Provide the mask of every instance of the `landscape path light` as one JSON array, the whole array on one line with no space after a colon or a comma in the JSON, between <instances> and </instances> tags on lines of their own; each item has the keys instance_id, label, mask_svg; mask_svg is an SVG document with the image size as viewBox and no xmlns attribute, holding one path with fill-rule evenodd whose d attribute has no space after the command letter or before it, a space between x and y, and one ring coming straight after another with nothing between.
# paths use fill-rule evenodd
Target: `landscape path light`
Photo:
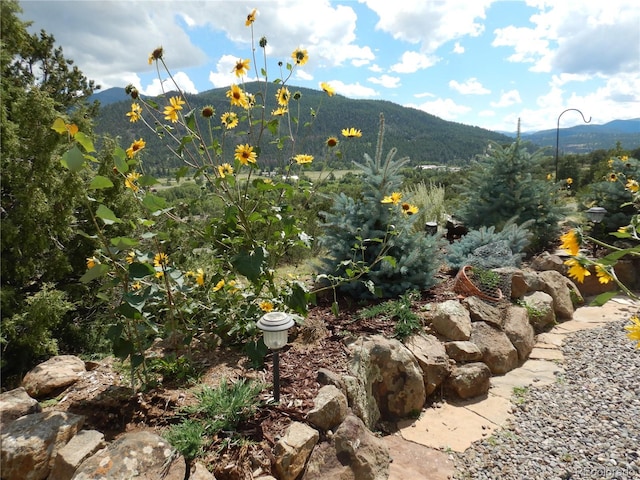
<instances>
[{"instance_id":1,"label":"landscape path light","mask_svg":"<svg viewBox=\"0 0 640 480\"><path fill-rule=\"evenodd\" d=\"M278 403L280 399L279 390L279 350L287 344L288 340L288 329L292 327L295 323L291 316L283 312L269 312L262 316L257 322L257 326L263 333L264 344L273 352L273 372L274 394L274 401Z\"/></svg>"},{"instance_id":2,"label":"landscape path light","mask_svg":"<svg viewBox=\"0 0 640 480\"><path fill-rule=\"evenodd\" d=\"M594 231L596 225L600 224L606 215L607 211L604 207L595 206L590 208L585 212L589 220L594 223ZM598 244L595 241L593 244L593 255L595 258Z\"/></svg>"}]
</instances>

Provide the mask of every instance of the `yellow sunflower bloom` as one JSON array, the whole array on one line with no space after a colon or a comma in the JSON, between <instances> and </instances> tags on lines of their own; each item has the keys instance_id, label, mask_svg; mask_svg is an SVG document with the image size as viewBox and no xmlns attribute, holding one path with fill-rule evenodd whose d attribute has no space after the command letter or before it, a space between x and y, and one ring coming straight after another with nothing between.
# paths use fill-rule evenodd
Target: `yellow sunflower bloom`
<instances>
[{"instance_id":1,"label":"yellow sunflower bloom","mask_svg":"<svg viewBox=\"0 0 640 480\"><path fill-rule=\"evenodd\" d=\"M94 267L100 263L98 259L94 256L95 257L90 257L86 259L86 264L88 269L94 268Z\"/></svg>"},{"instance_id":2,"label":"yellow sunflower bloom","mask_svg":"<svg viewBox=\"0 0 640 480\"><path fill-rule=\"evenodd\" d=\"M230 88L226 93L227 98L229 98L232 106L237 106L243 108L248 108L248 102L247 97L245 93L241 88L234 84Z\"/></svg>"},{"instance_id":3,"label":"yellow sunflower bloom","mask_svg":"<svg viewBox=\"0 0 640 480\"><path fill-rule=\"evenodd\" d=\"M610 182L614 182L617 181L617 177L618 178L616 173L613 172L608 175L608 179Z\"/></svg>"},{"instance_id":4,"label":"yellow sunflower bloom","mask_svg":"<svg viewBox=\"0 0 640 480\"><path fill-rule=\"evenodd\" d=\"M160 270L155 272L155 277L159 279L163 278L164 276L164 271Z\"/></svg>"},{"instance_id":5,"label":"yellow sunflower bloom","mask_svg":"<svg viewBox=\"0 0 640 480\"><path fill-rule=\"evenodd\" d=\"M246 74L249 70L250 66L250 59L239 59L236 63L232 72L234 72L236 77L241 77Z\"/></svg>"},{"instance_id":6,"label":"yellow sunflower bloom","mask_svg":"<svg viewBox=\"0 0 640 480\"><path fill-rule=\"evenodd\" d=\"M225 280L223 279L219 281L218 281L214 287L212 289L213 292L216 292L220 290L224 287L225 283Z\"/></svg>"},{"instance_id":7,"label":"yellow sunflower bloom","mask_svg":"<svg viewBox=\"0 0 640 480\"><path fill-rule=\"evenodd\" d=\"M234 170L232 166L228 163L224 163L224 164L218 166L218 171L220 178L224 178L228 175L233 175Z\"/></svg>"},{"instance_id":8,"label":"yellow sunflower bloom","mask_svg":"<svg viewBox=\"0 0 640 480\"><path fill-rule=\"evenodd\" d=\"M326 141L326 145L331 148L336 147L338 144L338 140L336 137L332 136L330 137L328 137Z\"/></svg>"},{"instance_id":9,"label":"yellow sunflower bloom","mask_svg":"<svg viewBox=\"0 0 640 480\"><path fill-rule=\"evenodd\" d=\"M238 125L239 121L238 115L234 112L226 112L221 115L221 122L222 124L227 130L235 128Z\"/></svg>"},{"instance_id":10,"label":"yellow sunflower bloom","mask_svg":"<svg viewBox=\"0 0 640 480\"><path fill-rule=\"evenodd\" d=\"M353 128L347 128L342 130L342 135L348 138L358 138L362 137L362 133L361 130Z\"/></svg>"},{"instance_id":11,"label":"yellow sunflower bloom","mask_svg":"<svg viewBox=\"0 0 640 480\"><path fill-rule=\"evenodd\" d=\"M272 302L268 301L264 301L260 302L259 306L262 311L266 313L270 312L274 310L274 306Z\"/></svg>"},{"instance_id":12,"label":"yellow sunflower bloom","mask_svg":"<svg viewBox=\"0 0 640 480\"><path fill-rule=\"evenodd\" d=\"M287 114L288 113L288 109L285 107L278 107L278 108L272 111L271 115L274 116L283 116Z\"/></svg>"},{"instance_id":13,"label":"yellow sunflower bloom","mask_svg":"<svg viewBox=\"0 0 640 480\"><path fill-rule=\"evenodd\" d=\"M418 207L414 205L412 205L408 203L402 203L401 208L402 208L402 212L407 215L412 215L417 213L418 211Z\"/></svg>"},{"instance_id":14,"label":"yellow sunflower bloom","mask_svg":"<svg viewBox=\"0 0 640 480\"><path fill-rule=\"evenodd\" d=\"M295 162L299 165L312 163L314 158L312 155L304 154L299 154L294 157Z\"/></svg>"},{"instance_id":15,"label":"yellow sunflower bloom","mask_svg":"<svg viewBox=\"0 0 640 480\"><path fill-rule=\"evenodd\" d=\"M570 177L566 179L567 186L568 185L572 185L573 181L574 180Z\"/></svg>"},{"instance_id":16,"label":"yellow sunflower bloom","mask_svg":"<svg viewBox=\"0 0 640 480\"><path fill-rule=\"evenodd\" d=\"M132 283L131 288L136 291L141 289L142 287L142 286L141 282L137 281L136 281Z\"/></svg>"},{"instance_id":17,"label":"yellow sunflower bloom","mask_svg":"<svg viewBox=\"0 0 640 480\"><path fill-rule=\"evenodd\" d=\"M142 112L142 108L137 102L133 102L131 106L131 111L126 114L126 116L130 117L130 123L134 123L138 121L142 118L141 116Z\"/></svg>"},{"instance_id":18,"label":"yellow sunflower bloom","mask_svg":"<svg viewBox=\"0 0 640 480\"><path fill-rule=\"evenodd\" d=\"M308 59L309 59L307 50L305 49L301 49L297 48L291 55L297 65L302 66L307 63Z\"/></svg>"},{"instance_id":19,"label":"yellow sunflower bloom","mask_svg":"<svg viewBox=\"0 0 640 480\"><path fill-rule=\"evenodd\" d=\"M139 140L135 140L126 151L128 158L133 158L135 154L146 146L146 142L141 138Z\"/></svg>"},{"instance_id":20,"label":"yellow sunflower bloom","mask_svg":"<svg viewBox=\"0 0 640 480\"><path fill-rule=\"evenodd\" d=\"M633 179L629 179L625 187L628 190L633 193L637 193L640 189L640 185L638 181Z\"/></svg>"},{"instance_id":21,"label":"yellow sunflower bloom","mask_svg":"<svg viewBox=\"0 0 640 480\"><path fill-rule=\"evenodd\" d=\"M550 173L548 174L547 174L546 178L547 180L551 180L553 179L553 175Z\"/></svg>"},{"instance_id":22,"label":"yellow sunflower bloom","mask_svg":"<svg viewBox=\"0 0 640 480\"><path fill-rule=\"evenodd\" d=\"M253 147L248 144L241 144L236 147L234 158L238 161L243 165L247 165L250 163L255 164L256 162L257 156L256 152L253 151Z\"/></svg>"},{"instance_id":23,"label":"yellow sunflower bloom","mask_svg":"<svg viewBox=\"0 0 640 480\"><path fill-rule=\"evenodd\" d=\"M248 27L252 25L254 23L257 11L255 7L249 15L248 14L245 23L246 26Z\"/></svg>"},{"instance_id":24,"label":"yellow sunflower bloom","mask_svg":"<svg viewBox=\"0 0 640 480\"><path fill-rule=\"evenodd\" d=\"M596 269L596 273L599 283L604 284L606 284L614 280L613 276L611 274L607 269L607 268L599 264L596 264L595 271Z\"/></svg>"},{"instance_id":25,"label":"yellow sunflower bloom","mask_svg":"<svg viewBox=\"0 0 640 480\"><path fill-rule=\"evenodd\" d=\"M162 267L168 265L168 259L169 261L168 255L163 252L159 252L161 253L157 253L154 257L154 266L157 267Z\"/></svg>"},{"instance_id":26,"label":"yellow sunflower bloom","mask_svg":"<svg viewBox=\"0 0 640 480\"><path fill-rule=\"evenodd\" d=\"M205 274L203 269L202 268L198 268L196 272L195 277L196 282L199 286L203 286L205 282Z\"/></svg>"},{"instance_id":27,"label":"yellow sunflower bloom","mask_svg":"<svg viewBox=\"0 0 640 480\"><path fill-rule=\"evenodd\" d=\"M322 81L320 85L322 90L330 97L334 95L335 94L335 90L327 83Z\"/></svg>"},{"instance_id":28,"label":"yellow sunflower bloom","mask_svg":"<svg viewBox=\"0 0 640 480\"><path fill-rule=\"evenodd\" d=\"M159 47L155 49L154 49L152 53L149 55L148 60L148 64L150 65L152 64L154 60L158 60L162 58L163 56L163 47Z\"/></svg>"},{"instance_id":29,"label":"yellow sunflower bloom","mask_svg":"<svg viewBox=\"0 0 640 480\"><path fill-rule=\"evenodd\" d=\"M283 87L279 88L276 94L276 98L279 105L285 108L288 104L290 99L290 92L288 88L283 86Z\"/></svg>"},{"instance_id":30,"label":"yellow sunflower bloom","mask_svg":"<svg viewBox=\"0 0 640 480\"><path fill-rule=\"evenodd\" d=\"M573 259L566 260L564 263L569 266L568 274L570 277L575 279L581 283L583 283L585 277L591 275L588 269L583 266L577 259Z\"/></svg>"},{"instance_id":31,"label":"yellow sunflower bloom","mask_svg":"<svg viewBox=\"0 0 640 480\"><path fill-rule=\"evenodd\" d=\"M401 201L402 197L402 193L398 192L394 192L389 196L385 196L381 202L386 204L390 203L396 205L394 204L398 204Z\"/></svg>"},{"instance_id":32,"label":"yellow sunflower bloom","mask_svg":"<svg viewBox=\"0 0 640 480\"><path fill-rule=\"evenodd\" d=\"M176 123L178 120L178 112L183 109L182 105L186 102L179 97L175 96L170 99L170 105L166 106L163 113L165 115L164 119L169 120L173 123Z\"/></svg>"},{"instance_id":33,"label":"yellow sunflower bloom","mask_svg":"<svg viewBox=\"0 0 640 480\"><path fill-rule=\"evenodd\" d=\"M570 255L574 256L578 255L581 241L581 238L576 230L572 229L560 237L562 243L561 248L569 252Z\"/></svg>"},{"instance_id":34,"label":"yellow sunflower bloom","mask_svg":"<svg viewBox=\"0 0 640 480\"><path fill-rule=\"evenodd\" d=\"M125 180L125 187L128 188L134 192L138 192L140 188L137 184L137 180L141 177L141 174L137 172L131 172L126 175Z\"/></svg>"},{"instance_id":35,"label":"yellow sunflower bloom","mask_svg":"<svg viewBox=\"0 0 640 480\"><path fill-rule=\"evenodd\" d=\"M135 263L134 262L136 258L136 255L134 251L129 251L127 254L125 261L129 264Z\"/></svg>"},{"instance_id":36,"label":"yellow sunflower bloom","mask_svg":"<svg viewBox=\"0 0 640 480\"><path fill-rule=\"evenodd\" d=\"M632 323L631 325L627 325L623 328L628 331L627 336L630 340L638 342L635 349L640 349L640 317L637 315L635 315L630 318L630 320Z\"/></svg>"}]
</instances>

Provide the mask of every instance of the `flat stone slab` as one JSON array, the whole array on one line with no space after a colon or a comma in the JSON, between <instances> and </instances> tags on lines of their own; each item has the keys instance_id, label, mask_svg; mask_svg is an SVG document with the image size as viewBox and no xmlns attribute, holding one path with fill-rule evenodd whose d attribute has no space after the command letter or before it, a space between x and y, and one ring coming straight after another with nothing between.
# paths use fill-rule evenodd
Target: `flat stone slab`
<instances>
[{"instance_id":1,"label":"flat stone slab","mask_svg":"<svg viewBox=\"0 0 640 480\"><path fill-rule=\"evenodd\" d=\"M566 337L566 333L557 333L545 332L537 335L537 342L535 346L549 345L558 348L560 348ZM548 346L543 348L549 348Z\"/></svg>"},{"instance_id":2,"label":"flat stone slab","mask_svg":"<svg viewBox=\"0 0 640 480\"><path fill-rule=\"evenodd\" d=\"M384 436L383 438L389 450L392 460L389 471L389 480L410 480L414 479L445 480L450 480L455 473L454 464L447 453L419 444L405 440L400 434Z\"/></svg>"},{"instance_id":3,"label":"flat stone slab","mask_svg":"<svg viewBox=\"0 0 640 480\"><path fill-rule=\"evenodd\" d=\"M530 359L539 360L551 360L564 361L564 356L561 350L557 349L544 348L534 347L531 352L529 356Z\"/></svg>"},{"instance_id":4,"label":"flat stone slab","mask_svg":"<svg viewBox=\"0 0 640 480\"><path fill-rule=\"evenodd\" d=\"M557 374L563 370L558 364L547 360L539 360L531 359L526 362L520 368L513 370L502 376L492 378L491 383L490 394L509 399L513 396L513 389L527 387L531 385L549 385L556 382Z\"/></svg>"}]
</instances>

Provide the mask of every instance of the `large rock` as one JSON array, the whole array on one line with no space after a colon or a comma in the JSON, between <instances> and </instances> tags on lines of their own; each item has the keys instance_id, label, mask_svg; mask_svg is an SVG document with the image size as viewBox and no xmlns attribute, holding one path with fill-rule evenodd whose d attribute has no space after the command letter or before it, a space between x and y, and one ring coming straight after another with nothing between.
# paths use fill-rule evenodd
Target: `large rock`
<instances>
[{"instance_id":1,"label":"large rock","mask_svg":"<svg viewBox=\"0 0 640 480\"><path fill-rule=\"evenodd\" d=\"M518 352L519 361L522 362L526 360L531 352L535 343L535 333L533 328L529 321L529 316L526 308L515 306L509 306L506 311L504 327L504 332Z\"/></svg>"},{"instance_id":2,"label":"large rock","mask_svg":"<svg viewBox=\"0 0 640 480\"><path fill-rule=\"evenodd\" d=\"M329 443L323 443L314 449L301 480L384 480L388 479L390 458L388 449L384 441L369 431L360 419L353 415L348 415L337 430Z\"/></svg>"},{"instance_id":3,"label":"large rock","mask_svg":"<svg viewBox=\"0 0 640 480\"><path fill-rule=\"evenodd\" d=\"M79 380L86 370L84 361L77 356L69 355L62 355L53 357L46 361L38 365L28 372L23 379L22 385L30 396L36 398L42 398L52 393L55 393Z\"/></svg>"},{"instance_id":4,"label":"large rock","mask_svg":"<svg viewBox=\"0 0 640 480\"><path fill-rule=\"evenodd\" d=\"M310 423L322 430L328 430L332 429L343 421L347 414L348 406L347 399L343 393L335 386L329 385L321 388L314 400L314 408L308 412L307 419Z\"/></svg>"},{"instance_id":5,"label":"large rock","mask_svg":"<svg viewBox=\"0 0 640 480\"><path fill-rule=\"evenodd\" d=\"M424 383L421 369L417 361L410 351L398 340L387 338L381 335L375 335L363 341L352 344L352 357L350 363L351 370L356 376L360 375L364 383L375 399L382 417L386 419L393 419L405 417L421 410L426 399Z\"/></svg>"},{"instance_id":6,"label":"large rock","mask_svg":"<svg viewBox=\"0 0 640 480\"><path fill-rule=\"evenodd\" d=\"M379 420L381 416L376 400L373 395L372 388L372 382L367 379L375 378L374 367L368 361L361 365L363 369L367 368L367 371L361 371L358 376L343 375L342 378L347 393L348 403L354 414L358 416L365 424L369 429L373 429Z\"/></svg>"},{"instance_id":7,"label":"large rock","mask_svg":"<svg viewBox=\"0 0 640 480\"><path fill-rule=\"evenodd\" d=\"M545 271L552 270L564 274L566 270L563 259L558 255L547 252L542 252L541 254L533 258L530 265L533 270L540 271Z\"/></svg>"},{"instance_id":8,"label":"large rock","mask_svg":"<svg viewBox=\"0 0 640 480\"><path fill-rule=\"evenodd\" d=\"M482 358L482 353L477 345L469 341L453 341L444 343L444 346L448 356L457 363L463 363L480 361Z\"/></svg>"},{"instance_id":9,"label":"large rock","mask_svg":"<svg viewBox=\"0 0 640 480\"><path fill-rule=\"evenodd\" d=\"M274 449L275 463L275 467L279 480L295 480L303 470L311 453L319 439L319 433L314 429L305 424L298 422L294 422L289 426L284 435L276 444Z\"/></svg>"},{"instance_id":10,"label":"large rock","mask_svg":"<svg viewBox=\"0 0 640 480\"><path fill-rule=\"evenodd\" d=\"M26 415L12 422L4 429L0 438L1 450L2 480L44 480L49 475L56 455L82 427L86 417L63 412L45 412Z\"/></svg>"},{"instance_id":11,"label":"large rock","mask_svg":"<svg viewBox=\"0 0 640 480\"><path fill-rule=\"evenodd\" d=\"M469 340L471 329L471 318L468 310L459 302L455 300L448 300L444 302L436 304L431 321L431 325L436 332L449 340Z\"/></svg>"},{"instance_id":12,"label":"large rock","mask_svg":"<svg viewBox=\"0 0 640 480\"><path fill-rule=\"evenodd\" d=\"M526 295L523 298L524 303L528 311L528 317L530 323L534 329L535 333L540 334L556 323L556 318L553 298L548 294L541 291L537 291Z\"/></svg>"},{"instance_id":13,"label":"large rock","mask_svg":"<svg viewBox=\"0 0 640 480\"><path fill-rule=\"evenodd\" d=\"M504 321L501 310L497 307L484 301L480 298L476 296L470 296L472 297L467 297L461 302L466 308L469 311L472 322L483 321L500 329L502 329Z\"/></svg>"},{"instance_id":14,"label":"large rock","mask_svg":"<svg viewBox=\"0 0 640 480\"><path fill-rule=\"evenodd\" d=\"M558 318L563 319L571 319L575 310L575 307L584 301L578 289L573 281L556 271L545 271L537 274L543 283L542 291L550 295L554 301L554 309Z\"/></svg>"},{"instance_id":15,"label":"large rock","mask_svg":"<svg viewBox=\"0 0 640 480\"><path fill-rule=\"evenodd\" d=\"M125 434L83 462L71 480L119 480L131 478L138 480L185 480L187 468L185 460L167 441L155 433L147 431L139 431Z\"/></svg>"},{"instance_id":16,"label":"large rock","mask_svg":"<svg viewBox=\"0 0 640 480\"><path fill-rule=\"evenodd\" d=\"M0 431L4 431L5 426L18 418L28 414L37 413L41 412L41 408L37 400L31 398L22 386L17 388L0 394Z\"/></svg>"},{"instance_id":17,"label":"large rock","mask_svg":"<svg viewBox=\"0 0 640 480\"><path fill-rule=\"evenodd\" d=\"M50 475L47 480L70 480L81 463L99 450L105 447L104 434L95 430L82 430L76 435L63 447L58 451L55 457Z\"/></svg>"},{"instance_id":18,"label":"large rock","mask_svg":"<svg viewBox=\"0 0 640 480\"><path fill-rule=\"evenodd\" d=\"M443 344L437 338L432 335L413 335L405 341L405 346L409 349L416 359L422 370L426 396L428 396L436 390L442 383L448 375L450 370L449 360Z\"/></svg>"},{"instance_id":19,"label":"large rock","mask_svg":"<svg viewBox=\"0 0 640 480\"><path fill-rule=\"evenodd\" d=\"M491 326L484 322L473 322L472 331L470 341L476 344L483 354L482 360L489 368L493 374L504 374L517 367L518 363L518 355L517 351L505 333Z\"/></svg>"},{"instance_id":20,"label":"large rock","mask_svg":"<svg viewBox=\"0 0 640 480\"><path fill-rule=\"evenodd\" d=\"M521 269L514 267L502 267L500 268L492 269L504 278L511 278L510 287L510 299L516 299L521 298L527 291L528 287L525 278L524 273Z\"/></svg>"},{"instance_id":21,"label":"large rock","mask_svg":"<svg viewBox=\"0 0 640 480\"><path fill-rule=\"evenodd\" d=\"M487 394L490 387L491 372L489 368L485 363L478 362L455 366L446 382L447 391L453 392L454 394L463 399L471 398Z\"/></svg>"}]
</instances>

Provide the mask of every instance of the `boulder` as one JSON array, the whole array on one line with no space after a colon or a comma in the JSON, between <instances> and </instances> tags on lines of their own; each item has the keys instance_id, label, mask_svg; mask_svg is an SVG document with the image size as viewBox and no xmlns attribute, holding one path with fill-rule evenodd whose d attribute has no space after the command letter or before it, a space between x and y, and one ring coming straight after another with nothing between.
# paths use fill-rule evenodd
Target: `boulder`
<instances>
[{"instance_id":1,"label":"boulder","mask_svg":"<svg viewBox=\"0 0 640 480\"><path fill-rule=\"evenodd\" d=\"M425 389L425 395L429 396L437 389L448 375L450 370L449 361L444 345L433 335L413 335L404 342L406 346L416 359L422 371Z\"/></svg>"},{"instance_id":2,"label":"boulder","mask_svg":"<svg viewBox=\"0 0 640 480\"><path fill-rule=\"evenodd\" d=\"M410 351L398 340L387 338L381 335L375 335L361 342L357 342L352 345L352 357L350 361L351 371L356 375L367 374L362 379L367 388L372 393L382 417L389 420L408 416L422 409L426 398L422 371L417 361Z\"/></svg>"},{"instance_id":3,"label":"boulder","mask_svg":"<svg viewBox=\"0 0 640 480\"><path fill-rule=\"evenodd\" d=\"M529 321L533 328L536 334L542 333L549 327L556 323L556 317L554 307L553 298L549 295L541 291L537 291L526 295L523 300L527 308Z\"/></svg>"},{"instance_id":4,"label":"boulder","mask_svg":"<svg viewBox=\"0 0 640 480\"><path fill-rule=\"evenodd\" d=\"M542 291L550 295L554 301L554 310L558 318L563 319L571 319L573 315L576 306L583 302L581 294L573 281L556 271L546 271L538 273L538 276L543 283ZM576 302L574 305L574 298Z\"/></svg>"},{"instance_id":5,"label":"boulder","mask_svg":"<svg viewBox=\"0 0 640 480\"><path fill-rule=\"evenodd\" d=\"M209 472L207 468L200 462L196 461L191 468L190 473L188 479L191 480L217 480L213 473ZM267 477L258 477L262 480L266 480Z\"/></svg>"},{"instance_id":6,"label":"boulder","mask_svg":"<svg viewBox=\"0 0 640 480\"><path fill-rule=\"evenodd\" d=\"M314 401L314 408L308 412L307 419L311 424L325 431L332 429L343 421L347 414L348 405L346 396L336 387L332 385L321 387Z\"/></svg>"},{"instance_id":7,"label":"boulder","mask_svg":"<svg viewBox=\"0 0 640 480\"><path fill-rule=\"evenodd\" d=\"M492 373L498 375L506 373L517 367L518 363L518 355L517 351L505 333L490 325L484 322L473 322L472 331L470 341L476 344L483 354L482 361L488 366Z\"/></svg>"},{"instance_id":8,"label":"boulder","mask_svg":"<svg viewBox=\"0 0 640 480\"><path fill-rule=\"evenodd\" d=\"M346 480L386 480L389 476L390 455L384 441L370 432L359 418L350 413L336 431L330 442L321 443L313 452L301 480L323 480L327 479Z\"/></svg>"},{"instance_id":9,"label":"boulder","mask_svg":"<svg viewBox=\"0 0 640 480\"><path fill-rule=\"evenodd\" d=\"M456 300L448 300L444 302L436 304L431 321L431 325L436 332L449 340L469 340L471 329L471 318L469 312L461 303Z\"/></svg>"},{"instance_id":10,"label":"boulder","mask_svg":"<svg viewBox=\"0 0 640 480\"><path fill-rule=\"evenodd\" d=\"M119 480L127 478L134 478L138 480L185 480L187 469L185 459L164 439L151 431L138 431L124 434L106 447L90 457L81 464L71 480Z\"/></svg>"},{"instance_id":11,"label":"boulder","mask_svg":"<svg viewBox=\"0 0 640 480\"><path fill-rule=\"evenodd\" d=\"M464 298L461 302L469 312L470 316L472 322L478 321L482 321L498 328L502 329L504 320L501 310L496 306L488 303L476 296L473 296Z\"/></svg>"},{"instance_id":12,"label":"boulder","mask_svg":"<svg viewBox=\"0 0 640 480\"><path fill-rule=\"evenodd\" d=\"M295 480L303 470L311 453L319 439L319 434L316 430L305 424L298 422L293 422L287 429L284 436L277 442L274 449L275 463L275 467L279 480Z\"/></svg>"},{"instance_id":13,"label":"boulder","mask_svg":"<svg viewBox=\"0 0 640 480\"><path fill-rule=\"evenodd\" d=\"M566 270L563 259L558 255L547 252L543 252L540 254L533 258L530 264L531 268L537 271L545 271L552 270L564 274Z\"/></svg>"},{"instance_id":14,"label":"boulder","mask_svg":"<svg viewBox=\"0 0 640 480\"><path fill-rule=\"evenodd\" d=\"M17 388L0 394L0 431L4 431L5 426L18 418L28 414L37 413L41 412L41 407L37 400L31 398L22 386Z\"/></svg>"},{"instance_id":15,"label":"boulder","mask_svg":"<svg viewBox=\"0 0 640 480\"><path fill-rule=\"evenodd\" d=\"M363 370L358 376L343 375L342 379L344 383L348 399L348 403L354 414L358 416L365 424L368 428L373 429L381 417L380 411L372 392L372 382L366 379L372 378L376 378L371 370L374 367L367 362L362 368L368 368L368 372Z\"/></svg>"},{"instance_id":16,"label":"boulder","mask_svg":"<svg viewBox=\"0 0 640 480\"><path fill-rule=\"evenodd\" d=\"M66 445L70 440L82 427L86 417L63 412L45 412L26 415L19 418L7 425L0 437L1 451L2 479L39 480L44 480L49 474L58 451Z\"/></svg>"},{"instance_id":17,"label":"boulder","mask_svg":"<svg viewBox=\"0 0 640 480\"><path fill-rule=\"evenodd\" d=\"M94 454L99 450L105 447L104 434L95 430L82 430L76 435L63 447L58 451L55 457L50 475L47 480L70 480L73 476L79 465L87 458Z\"/></svg>"},{"instance_id":18,"label":"boulder","mask_svg":"<svg viewBox=\"0 0 640 480\"><path fill-rule=\"evenodd\" d=\"M346 392L346 387L343 380L340 375L326 368L320 367L317 373L317 380L319 384L324 385L334 385L343 392Z\"/></svg>"},{"instance_id":19,"label":"boulder","mask_svg":"<svg viewBox=\"0 0 640 480\"><path fill-rule=\"evenodd\" d=\"M475 362L462 365L455 366L452 371L446 382L447 391L450 391L462 399L467 399L487 394L490 387L491 371L485 363L479 362Z\"/></svg>"},{"instance_id":20,"label":"boulder","mask_svg":"<svg viewBox=\"0 0 640 480\"><path fill-rule=\"evenodd\" d=\"M55 393L79 380L86 370L84 361L78 357L73 355L62 355L53 357L46 361L38 365L28 372L23 379L22 384L28 394L34 398L43 398L50 394Z\"/></svg>"},{"instance_id":21,"label":"boulder","mask_svg":"<svg viewBox=\"0 0 640 480\"><path fill-rule=\"evenodd\" d=\"M444 346L448 356L457 363L463 363L480 361L482 358L482 353L476 344L469 341L453 341L444 343Z\"/></svg>"},{"instance_id":22,"label":"boulder","mask_svg":"<svg viewBox=\"0 0 640 480\"><path fill-rule=\"evenodd\" d=\"M519 361L524 362L528 357L532 350L535 343L535 334L534 329L530 323L527 309L519 306L509 306L506 311L504 327L504 331L507 336L517 351Z\"/></svg>"},{"instance_id":23,"label":"boulder","mask_svg":"<svg viewBox=\"0 0 640 480\"><path fill-rule=\"evenodd\" d=\"M527 291L527 284L525 278L524 273L521 269L514 267L502 267L494 269L495 272L499 274L504 278L511 278L510 287L510 299L516 299L521 298Z\"/></svg>"}]
</instances>

